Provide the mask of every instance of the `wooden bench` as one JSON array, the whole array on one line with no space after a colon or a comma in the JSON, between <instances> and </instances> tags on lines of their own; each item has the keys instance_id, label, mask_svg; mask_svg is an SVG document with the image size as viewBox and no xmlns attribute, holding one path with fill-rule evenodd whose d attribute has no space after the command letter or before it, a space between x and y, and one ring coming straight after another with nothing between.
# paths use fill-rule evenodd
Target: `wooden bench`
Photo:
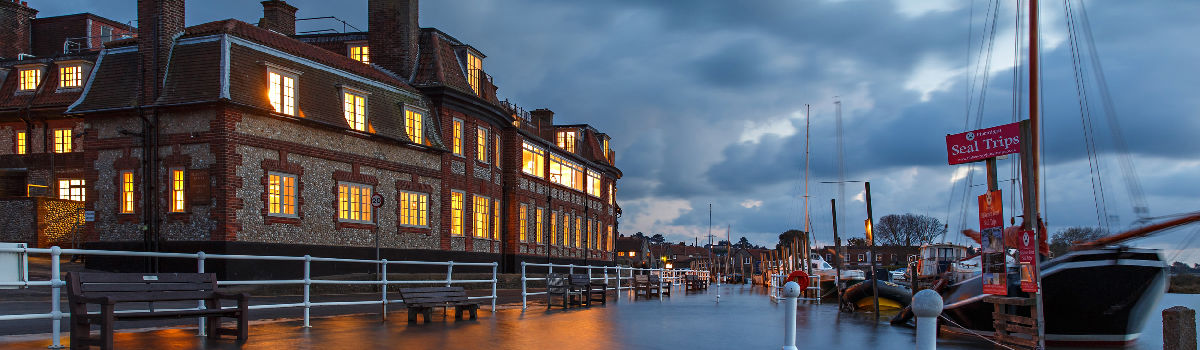
<instances>
[{"instance_id":1,"label":"wooden bench","mask_svg":"<svg viewBox=\"0 0 1200 350\"><path fill-rule=\"evenodd\" d=\"M593 301L598 301L605 306L607 303L607 298L608 284L607 280L596 281L592 280L594 281L590 281L589 286L588 297L589 303Z\"/></svg>"},{"instance_id":2,"label":"wooden bench","mask_svg":"<svg viewBox=\"0 0 1200 350\"><path fill-rule=\"evenodd\" d=\"M701 282L698 276L692 275L687 275L684 280L685 286L685 291L697 291L701 290Z\"/></svg>"},{"instance_id":3,"label":"wooden bench","mask_svg":"<svg viewBox=\"0 0 1200 350\"><path fill-rule=\"evenodd\" d=\"M66 278L70 318L71 349L85 349L97 344L102 349L113 349L113 331L116 320L156 319L194 317L205 317L207 336L214 339L224 335L234 335L240 343L247 339L248 294L242 293L235 294L218 292L216 275L212 273L90 273L68 272ZM157 302L161 301L203 301L206 309L190 310L168 310L115 313L115 306L122 303L137 302ZM221 318L233 318L238 321L235 329L220 328ZM229 309L221 308L220 300L236 300L237 307ZM97 314L88 314L87 304L98 304L101 311ZM91 337L92 324L98 325L100 329L99 339Z\"/></svg>"},{"instance_id":4,"label":"wooden bench","mask_svg":"<svg viewBox=\"0 0 1200 350\"><path fill-rule=\"evenodd\" d=\"M555 296L559 296L562 302L560 306L565 309L568 308L571 301L574 297L579 295L579 292L574 290L570 287L568 278L566 275L557 273L552 273L547 275L546 283L547 289L546 293L547 297L547 309L554 305L552 297Z\"/></svg>"},{"instance_id":5,"label":"wooden bench","mask_svg":"<svg viewBox=\"0 0 1200 350\"><path fill-rule=\"evenodd\" d=\"M597 282L592 280L589 274L570 274L570 287L573 291L577 292L580 297L579 304L583 304L590 306L592 301L598 301L606 305L607 282Z\"/></svg>"},{"instance_id":6,"label":"wooden bench","mask_svg":"<svg viewBox=\"0 0 1200 350\"><path fill-rule=\"evenodd\" d=\"M647 298L651 298L653 296L660 296L660 289L658 284L652 283L647 275L635 275L633 284L634 288L634 298L636 299L638 295L643 295Z\"/></svg>"},{"instance_id":7,"label":"wooden bench","mask_svg":"<svg viewBox=\"0 0 1200 350\"><path fill-rule=\"evenodd\" d=\"M424 315L425 323L430 323L433 309L437 307L445 307L454 306L457 320L462 320L464 311L468 312L471 320L477 319L478 302L471 301L467 296L463 287L421 287L419 288L400 288L399 293L407 309L409 323L416 323L418 314Z\"/></svg>"},{"instance_id":8,"label":"wooden bench","mask_svg":"<svg viewBox=\"0 0 1200 350\"><path fill-rule=\"evenodd\" d=\"M649 282L660 286L660 293L667 296L671 296L672 283L670 280L666 280L662 279L660 275L649 275Z\"/></svg>"}]
</instances>

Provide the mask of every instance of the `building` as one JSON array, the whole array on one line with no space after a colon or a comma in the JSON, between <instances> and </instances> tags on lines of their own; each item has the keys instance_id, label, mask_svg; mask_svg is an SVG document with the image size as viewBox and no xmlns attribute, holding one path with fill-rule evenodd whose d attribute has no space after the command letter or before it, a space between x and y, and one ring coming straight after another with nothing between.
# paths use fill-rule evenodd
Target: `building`
<instances>
[{"instance_id":1,"label":"building","mask_svg":"<svg viewBox=\"0 0 1200 350\"><path fill-rule=\"evenodd\" d=\"M88 38L95 24L112 27L97 40L86 40L66 52L38 56L37 51L70 34L47 34L28 6L0 0L0 24L17 29L17 39L28 38L29 45L5 44L1 51L0 137L25 146L0 149L0 168L29 170L3 172L6 196L36 196L15 189L49 187L48 194L79 203L96 218L81 225L83 246L104 249L327 256L421 260L498 261L509 272L521 261L612 264L620 209L614 198L619 177L609 136L588 125L554 125L554 113L545 108L529 112L499 99L494 80L484 71L484 53L436 28L420 28L416 0L367 0L370 32L295 35L296 7L281 0L263 1L263 18L255 25L231 19L184 27L184 0L138 1L138 29L86 14L58 17L54 21L88 22ZM235 277L261 275L263 269L227 264L214 270ZM75 64L76 76L62 69ZM68 78L72 88L59 87Z\"/></svg>"},{"instance_id":2,"label":"building","mask_svg":"<svg viewBox=\"0 0 1200 350\"><path fill-rule=\"evenodd\" d=\"M616 240L616 256L615 261L616 265L640 268L647 268L652 260L651 257L648 240L644 237L631 236L631 237L619 236Z\"/></svg>"},{"instance_id":3,"label":"building","mask_svg":"<svg viewBox=\"0 0 1200 350\"><path fill-rule=\"evenodd\" d=\"M824 246L820 251L824 260L834 266L840 261L844 262L843 268L854 269L862 269L869 270L870 266L870 252L871 248L867 246L841 246L841 254L834 254L836 250L834 246ZM875 246L876 256L875 256L877 267L884 267L903 266L907 264L909 256L913 256L919 253L920 246Z\"/></svg>"}]
</instances>

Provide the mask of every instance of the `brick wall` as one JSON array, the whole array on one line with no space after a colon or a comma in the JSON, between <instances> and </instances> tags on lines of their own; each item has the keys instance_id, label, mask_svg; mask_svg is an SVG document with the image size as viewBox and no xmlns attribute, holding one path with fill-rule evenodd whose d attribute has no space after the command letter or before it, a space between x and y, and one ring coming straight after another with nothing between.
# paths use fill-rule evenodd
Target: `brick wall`
<instances>
[{"instance_id":1,"label":"brick wall","mask_svg":"<svg viewBox=\"0 0 1200 350\"><path fill-rule=\"evenodd\" d=\"M38 11L16 1L10 0L0 0L0 46L0 58L16 58L20 53L31 54L31 22Z\"/></svg>"}]
</instances>

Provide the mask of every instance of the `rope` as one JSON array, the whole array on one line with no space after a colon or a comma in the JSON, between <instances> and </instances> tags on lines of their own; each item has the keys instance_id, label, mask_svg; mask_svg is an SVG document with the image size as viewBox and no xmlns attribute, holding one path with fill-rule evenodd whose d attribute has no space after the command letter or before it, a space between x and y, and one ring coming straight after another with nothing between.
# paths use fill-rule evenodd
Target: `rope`
<instances>
[{"instance_id":1,"label":"rope","mask_svg":"<svg viewBox=\"0 0 1200 350\"><path fill-rule=\"evenodd\" d=\"M1084 66L1081 49L1079 49L1078 30L1079 25L1070 0L1063 1L1068 29L1069 44L1071 51L1075 82L1079 99L1080 115L1091 175L1092 188L1098 226L1104 228L1106 232L1111 232L1102 177L1101 165L1094 135L1095 127L1090 114L1091 110L1087 90L1087 81L1084 75Z\"/></svg>"},{"instance_id":2,"label":"rope","mask_svg":"<svg viewBox=\"0 0 1200 350\"><path fill-rule=\"evenodd\" d=\"M943 319L953 324L958 328L963 330L973 335L992 343L993 344L1000 347L1011 350L1017 350L1004 344L998 342L986 336L969 329L960 325L944 315L945 314L940 314L939 318Z\"/></svg>"}]
</instances>

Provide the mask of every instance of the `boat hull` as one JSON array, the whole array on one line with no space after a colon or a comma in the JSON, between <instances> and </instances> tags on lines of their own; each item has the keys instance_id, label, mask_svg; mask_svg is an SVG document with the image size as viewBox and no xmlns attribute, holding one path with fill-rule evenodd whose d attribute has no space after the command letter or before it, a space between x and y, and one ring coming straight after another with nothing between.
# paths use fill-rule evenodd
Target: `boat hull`
<instances>
[{"instance_id":1,"label":"boat hull","mask_svg":"<svg viewBox=\"0 0 1200 350\"><path fill-rule=\"evenodd\" d=\"M1167 283L1166 266L1156 251L1139 249L1106 248L1075 252L1045 262L1041 268L1046 339L1048 344L1083 346L1120 346L1136 341L1165 291ZM950 287L944 295L946 304L944 315L952 319L960 328L989 333L993 332L992 319L993 306L982 301L982 284L979 275ZM1010 269L1008 290L1010 296L1025 295L1019 288L1019 275ZM1008 310L1019 314L1029 315L1028 306Z\"/></svg>"}]
</instances>

